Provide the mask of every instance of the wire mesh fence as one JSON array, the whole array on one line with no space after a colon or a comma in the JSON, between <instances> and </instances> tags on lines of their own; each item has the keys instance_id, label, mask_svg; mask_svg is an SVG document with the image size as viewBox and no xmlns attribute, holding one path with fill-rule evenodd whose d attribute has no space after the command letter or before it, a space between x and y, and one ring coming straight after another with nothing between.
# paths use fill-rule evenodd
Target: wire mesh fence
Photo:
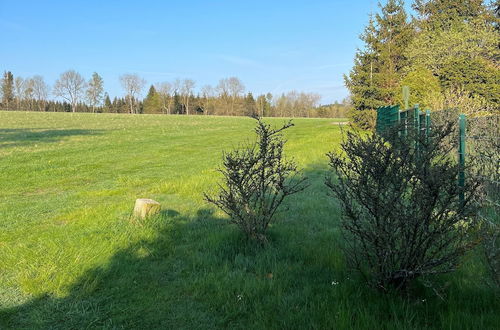
<instances>
[{"instance_id":1,"label":"wire mesh fence","mask_svg":"<svg viewBox=\"0 0 500 330\"><path fill-rule=\"evenodd\" d=\"M500 115L493 115L471 118L468 119L467 131L465 140L466 146L466 152L474 163L474 171L468 175L472 176L476 176L482 181L482 196L477 202L481 207L478 215L482 224L482 234L483 248L489 269L496 284L500 286Z\"/></svg>"},{"instance_id":2,"label":"wire mesh fence","mask_svg":"<svg viewBox=\"0 0 500 330\"><path fill-rule=\"evenodd\" d=\"M500 115L492 115L472 118L468 118L467 124L466 141L466 152L474 162L476 169L470 176L476 176L483 181L483 193L482 204L488 212L488 216L483 215L484 218L490 218L498 220L500 216L500 120Z\"/></svg>"},{"instance_id":3,"label":"wire mesh fence","mask_svg":"<svg viewBox=\"0 0 500 330\"><path fill-rule=\"evenodd\" d=\"M459 109L453 109L434 111L421 111L417 106L400 111L398 106L388 106L377 109L377 123L376 127L377 133L382 134L394 125L399 125L400 134L405 134L408 129L415 129L422 135L428 136L433 127L438 127L446 122L453 121L452 132L444 143L451 150L455 150L460 167L457 185L464 186L467 179L478 179L481 183L481 193L479 198L475 201L479 207L478 219L481 223L482 237L483 246L490 270L497 285L500 285L500 113L474 117L460 114ZM462 193L460 199L464 198Z\"/></svg>"}]
</instances>

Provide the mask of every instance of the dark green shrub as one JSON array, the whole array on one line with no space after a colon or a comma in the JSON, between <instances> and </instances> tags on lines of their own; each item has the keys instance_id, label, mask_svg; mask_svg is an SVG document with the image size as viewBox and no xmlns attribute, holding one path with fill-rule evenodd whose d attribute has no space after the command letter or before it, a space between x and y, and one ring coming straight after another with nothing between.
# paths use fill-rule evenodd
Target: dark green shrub
<instances>
[{"instance_id":1,"label":"dark green shrub","mask_svg":"<svg viewBox=\"0 0 500 330\"><path fill-rule=\"evenodd\" d=\"M219 185L220 191L216 196L205 195L205 199L219 208L230 216L231 222L238 226L248 238L254 239L262 243L266 241L266 231L275 214L285 198L306 188L305 178L298 175L296 163L284 159L283 151L284 143L281 132L293 125L290 121L278 129L274 129L259 118L255 129L258 139L257 143L223 154L223 166L219 170L223 177L223 183Z\"/></svg>"},{"instance_id":2,"label":"dark green shrub","mask_svg":"<svg viewBox=\"0 0 500 330\"><path fill-rule=\"evenodd\" d=\"M453 130L451 125L433 126L431 137L421 137L409 131L406 137L398 137L398 128L384 136L349 131L341 147L342 153L328 153L329 165L336 178L328 177L326 181L327 186L343 207L342 227L345 238L345 249L348 261L372 283L383 290L406 288L411 281L419 277L454 271L458 266L461 256L475 244L472 235L477 225L474 216L476 209L474 201L478 193L479 182L471 177L464 188L457 187L458 167L454 150L443 143ZM466 193L462 204L458 198L461 192Z\"/></svg>"}]
</instances>

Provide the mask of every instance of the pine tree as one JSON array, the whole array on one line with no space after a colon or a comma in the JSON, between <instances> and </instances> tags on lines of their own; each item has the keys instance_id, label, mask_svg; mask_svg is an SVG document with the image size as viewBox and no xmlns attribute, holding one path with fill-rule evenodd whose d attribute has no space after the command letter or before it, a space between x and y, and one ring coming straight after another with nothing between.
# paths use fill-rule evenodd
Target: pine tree
<instances>
[{"instance_id":1,"label":"pine tree","mask_svg":"<svg viewBox=\"0 0 500 330\"><path fill-rule=\"evenodd\" d=\"M13 74L9 71L5 71L4 76L2 80L2 84L1 88L2 92L2 101L3 105L6 109L10 109L10 106L14 99L14 79Z\"/></svg>"},{"instance_id":2,"label":"pine tree","mask_svg":"<svg viewBox=\"0 0 500 330\"><path fill-rule=\"evenodd\" d=\"M377 33L373 17L370 17L369 23L364 32L359 38L364 42L364 49L358 49L354 59L354 65L349 74L344 76L345 83L350 93L352 103L355 109L351 114L353 122L361 127L368 128L373 125L371 117L373 117L373 111L378 107L383 105L380 95L381 95L380 89L377 87L378 83L376 79L379 68L377 51L378 47Z\"/></svg>"},{"instance_id":3,"label":"pine tree","mask_svg":"<svg viewBox=\"0 0 500 330\"><path fill-rule=\"evenodd\" d=\"M254 116L257 114L256 103L254 98L251 92L249 92L246 96L244 102L245 115L250 116Z\"/></svg>"},{"instance_id":4,"label":"pine tree","mask_svg":"<svg viewBox=\"0 0 500 330\"><path fill-rule=\"evenodd\" d=\"M377 44L378 64L379 66L377 83L381 89L381 99L386 104L396 104L400 93L400 83L402 76L403 69L410 63L405 53L407 48L413 37L413 28L408 22L408 18L404 8L403 0L388 0L385 6L381 6L381 13L376 15L377 29Z\"/></svg>"},{"instance_id":5,"label":"pine tree","mask_svg":"<svg viewBox=\"0 0 500 330\"><path fill-rule=\"evenodd\" d=\"M159 94L156 91L155 87L152 84L144 101L143 109L144 107L144 113L161 113L161 98Z\"/></svg>"},{"instance_id":6,"label":"pine tree","mask_svg":"<svg viewBox=\"0 0 500 330\"><path fill-rule=\"evenodd\" d=\"M401 83L410 62L407 56L407 48L414 37L415 31L409 20L402 0L388 0L385 6L379 3L380 11L374 17L370 17L369 23L364 32L360 37L364 44L364 48L356 53L353 67L349 74L344 77L345 83L350 92L351 101L354 108L350 115L354 123L364 128L372 128L375 122L375 110L380 106L399 103L399 98L401 87Z\"/></svg>"},{"instance_id":7,"label":"pine tree","mask_svg":"<svg viewBox=\"0 0 500 330\"><path fill-rule=\"evenodd\" d=\"M184 109L180 99L180 96L176 93L175 92L173 99L173 105L174 113L177 114L182 114L184 113Z\"/></svg>"},{"instance_id":8,"label":"pine tree","mask_svg":"<svg viewBox=\"0 0 500 330\"><path fill-rule=\"evenodd\" d=\"M500 98L500 90L498 83L500 76L499 64L500 54L497 26L498 22L494 9L489 7L481 0L456 1L452 0L417 0L414 5L417 15L418 35L410 46L408 52L413 67L425 67L438 77L444 92L458 88L469 92L471 97L478 95L494 106L498 107Z\"/></svg>"},{"instance_id":9,"label":"pine tree","mask_svg":"<svg viewBox=\"0 0 500 330\"><path fill-rule=\"evenodd\" d=\"M103 112L107 112L108 113L112 112L112 110L113 106L110 98L108 94L109 93L105 93L104 100L104 105Z\"/></svg>"},{"instance_id":10,"label":"pine tree","mask_svg":"<svg viewBox=\"0 0 500 330\"><path fill-rule=\"evenodd\" d=\"M476 19L483 19L489 15L483 0L415 0L413 6L419 17L418 21L420 28L428 31L431 30L436 31L447 30L458 24Z\"/></svg>"},{"instance_id":11,"label":"pine tree","mask_svg":"<svg viewBox=\"0 0 500 330\"><path fill-rule=\"evenodd\" d=\"M414 67L411 71L406 74L401 83L402 86L408 86L410 90L409 105L419 104L421 108L440 109L442 108L442 88L439 79L431 71L424 67L420 66L418 67ZM399 95L400 99L398 103L402 104L404 103L402 92Z\"/></svg>"}]
</instances>

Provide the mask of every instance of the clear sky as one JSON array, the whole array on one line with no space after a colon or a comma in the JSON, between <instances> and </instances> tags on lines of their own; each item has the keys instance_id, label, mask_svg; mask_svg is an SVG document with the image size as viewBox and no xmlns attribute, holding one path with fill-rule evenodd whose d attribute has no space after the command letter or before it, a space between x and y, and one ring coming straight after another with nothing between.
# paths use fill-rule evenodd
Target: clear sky
<instances>
[{"instance_id":1,"label":"clear sky","mask_svg":"<svg viewBox=\"0 0 500 330\"><path fill-rule=\"evenodd\" d=\"M27 77L40 73L51 86L60 73L69 69L77 70L88 79L94 70L104 78L105 88L111 97L123 94L118 78L122 73L137 73L147 80L148 84L188 77L196 81L196 91L206 84L216 85L219 79L235 75L242 80L247 90L256 94L268 92L279 93L294 90L319 93L323 104L342 100L348 94L343 82L343 74L350 70L356 48L363 46L358 37L367 23L370 10L376 9L376 0L292 0L164 1L48 1L0 0L0 70L11 70L15 76Z\"/></svg>"}]
</instances>

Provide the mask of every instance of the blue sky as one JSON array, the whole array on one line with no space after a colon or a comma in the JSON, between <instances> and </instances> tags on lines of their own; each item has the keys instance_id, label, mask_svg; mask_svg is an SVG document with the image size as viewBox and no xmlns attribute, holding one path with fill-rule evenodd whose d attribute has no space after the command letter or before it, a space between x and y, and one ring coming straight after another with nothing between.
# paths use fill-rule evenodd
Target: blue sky
<instances>
[{"instance_id":1,"label":"blue sky","mask_svg":"<svg viewBox=\"0 0 500 330\"><path fill-rule=\"evenodd\" d=\"M40 73L51 86L60 73L69 69L77 70L88 79L94 70L104 78L105 88L112 97L123 94L118 78L122 73L137 73L147 80L149 84L181 78L195 79L197 90L206 84L216 85L219 79L235 75L242 80L247 90L257 94L266 92L279 93L294 90L319 93L324 104L347 97L342 75L352 67L354 53L362 44L358 37L367 23L370 10L376 8L376 1L370 0L239 1L187 1L14 1L0 0L0 28L2 35L0 46L0 70L11 70L15 76L27 77Z\"/></svg>"}]
</instances>

